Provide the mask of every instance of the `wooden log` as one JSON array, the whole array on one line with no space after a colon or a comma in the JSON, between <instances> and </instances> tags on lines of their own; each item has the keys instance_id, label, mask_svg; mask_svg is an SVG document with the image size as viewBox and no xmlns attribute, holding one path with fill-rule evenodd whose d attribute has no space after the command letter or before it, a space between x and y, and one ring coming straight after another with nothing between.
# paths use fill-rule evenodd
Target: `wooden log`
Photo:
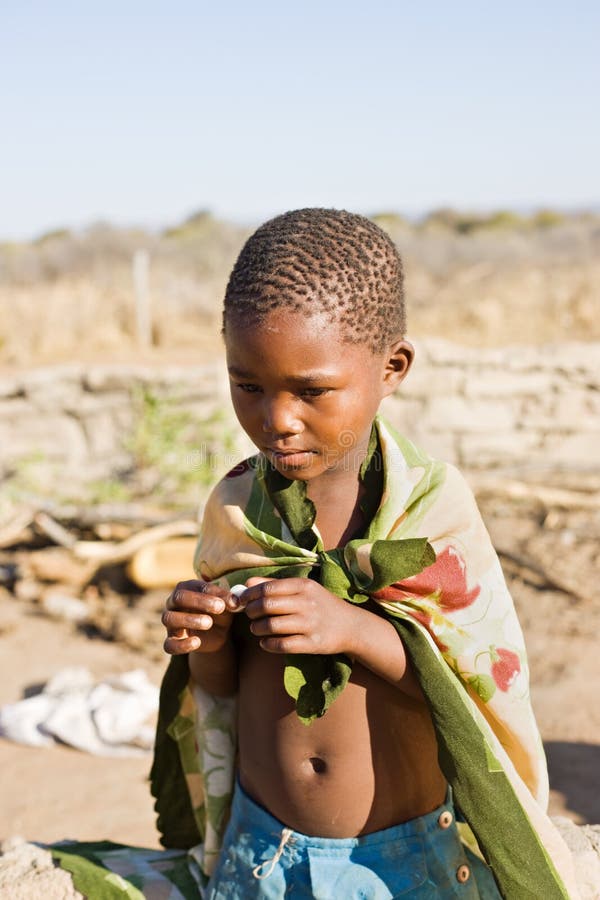
<instances>
[{"instance_id":1,"label":"wooden log","mask_svg":"<svg viewBox=\"0 0 600 900\"><path fill-rule=\"evenodd\" d=\"M190 536L196 538L198 531L198 523L191 520L175 521L150 527L120 542L116 543L105 541L77 541L73 548L74 556L81 560L95 561L99 565L114 564L128 560L139 550L143 547L175 537Z\"/></svg>"},{"instance_id":2,"label":"wooden log","mask_svg":"<svg viewBox=\"0 0 600 900\"><path fill-rule=\"evenodd\" d=\"M196 544L196 537L176 537L141 547L132 557L127 567L127 574L138 586L146 590L163 587L170 590L180 581L196 577L193 570L193 557Z\"/></svg>"},{"instance_id":3,"label":"wooden log","mask_svg":"<svg viewBox=\"0 0 600 900\"><path fill-rule=\"evenodd\" d=\"M62 547L50 547L29 552L20 566L25 577L33 577L36 581L64 583L78 587L82 587L90 581L99 566L93 561L84 561L74 558L73 554L69 549Z\"/></svg>"}]
</instances>

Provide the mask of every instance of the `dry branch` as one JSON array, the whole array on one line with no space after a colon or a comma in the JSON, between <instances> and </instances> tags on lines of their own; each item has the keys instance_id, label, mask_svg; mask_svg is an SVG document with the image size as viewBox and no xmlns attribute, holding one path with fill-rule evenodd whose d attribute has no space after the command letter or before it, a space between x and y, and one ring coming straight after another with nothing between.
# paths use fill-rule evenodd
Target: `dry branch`
<instances>
[{"instance_id":1,"label":"dry branch","mask_svg":"<svg viewBox=\"0 0 600 900\"><path fill-rule=\"evenodd\" d=\"M600 492L589 490L581 491L528 483L520 481L499 479L486 476L472 476L470 480L475 492L479 496L485 495L517 500L536 501L547 507L556 507L566 509L585 509L600 510Z\"/></svg>"},{"instance_id":2,"label":"dry branch","mask_svg":"<svg viewBox=\"0 0 600 900\"><path fill-rule=\"evenodd\" d=\"M34 514L31 509L27 508L17 514L12 520L0 527L0 549L13 546L21 541L26 535L28 526L31 524Z\"/></svg>"},{"instance_id":3,"label":"dry branch","mask_svg":"<svg viewBox=\"0 0 600 900\"><path fill-rule=\"evenodd\" d=\"M127 562L133 559L141 551L154 545L165 546L178 541L189 541L184 551L178 546L178 558L184 558L187 564L180 569L183 577L191 577L191 561L199 524L191 519L164 522L144 529L120 541L98 540L78 540L74 533L62 525L46 512L26 510L0 532L0 542L5 541L4 546L13 545L28 525L33 524L54 542L55 546L30 550L22 555L21 566L23 572L39 581L64 583L82 587L92 579L100 567ZM154 574L145 576L153 583L160 581L160 566L154 565ZM168 565L165 570L172 571L172 566ZM148 566L146 555L143 565Z\"/></svg>"},{"instance_id":4,"label":"dry branch","mask_svg":"<svg viewBox=\"0 0 600 900\"><path fill-rule=\"evenodd\" d=\"M198 522L190 520L183 520L157 525L146 529L121 542L95 541L77 541L73 547L73 552L76 558L83 561L94 561L99 565L114 564L126 561L144 546L175 537L196 536L198 532Z\"/></svg>"},{"instance_id":5,"label":"dry branch","mask_svg":"<svg viewBox=\"0 0 600 900\"><path fill-rule=\"evenodd\" d=\"M577 587L550 573L536 561L503 548L495 547L498 554L507 566L508 570L517 575L524 581L531 583L533 581L536 587L558 591L579 601L585 599L582 593Z\"/></svg>"},{"instance_id":6,"label":"dry branch","mask_svg":"<svg viewBox=\"0 0 600 900\"><path fill-rule=\"evenodd\" d=\"M47 512L56 521L63 523L75 523L77 527L84 528L93 527L102 523L111 523L129 525L137 527L148 527L165 523L175 521L174 515L172 511L167 512L159 508L153 507L143 503L103 503L92 507L88 506L70 505L45 507L43 511ZM178 512L179 518L191 518L195 516L195 510L189 509Z\"/></svg>"},{"instance_id":7,"label":"dry branch","mask_svg":"<svg viewBox=\"0 0 600 900\"><path fill-rule=\"evenodd\" d=\"M33 520L36 526L52 540L57 544L66 548L71 549L76 545L76 538L66 529L45 512L41 511L36 513Z\"/></svg>"}]
</instances>

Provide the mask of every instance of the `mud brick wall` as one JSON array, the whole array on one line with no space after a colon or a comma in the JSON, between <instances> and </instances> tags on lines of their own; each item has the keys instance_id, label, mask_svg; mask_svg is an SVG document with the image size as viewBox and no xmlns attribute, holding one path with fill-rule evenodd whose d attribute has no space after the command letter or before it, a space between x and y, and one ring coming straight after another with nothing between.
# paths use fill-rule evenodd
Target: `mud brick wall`
<instances>
[{"instance_id":1,"label":"mud brick wall","mask_svg":"<svg viewBox=\"0 0 600 900\"><path fill-rule=\"evenodd\" d=\"M463 347L440 341L431 341L418 345L415 366L395 396L386 401L385 413L418 443L434 454L450 460L469 470L501 469L524 473L530 470L561 470L595 472L600 471L600 344L571 343L558 346L525 346L483 350Z\"/></svg>"},{"instance_id":2,"label":"mud brick wall","mask_svg":"<svg viewBox=\"0 0 600 900\"><path fill-rule=\"evenodd\" d=\"M571 343L558 346L473 349L438 340L419 342L415 366L395 396L384 401L383 411L390 421L427 450L468 470L500 470L522 475L535 471L600 473L600 344ZM228 394L228 386L223 360L197 367L77 364L37 369L5 375L0 382L0 471L6 475L21 460L36 457L75 481L107 476L131 463L127 442L139 413L139 392L145 390L174 408L185 409L201 422L221 413L231 434L236 428ZM250 446L240 437L239 452L246 452Z\"/></svg>"}]
</instances>

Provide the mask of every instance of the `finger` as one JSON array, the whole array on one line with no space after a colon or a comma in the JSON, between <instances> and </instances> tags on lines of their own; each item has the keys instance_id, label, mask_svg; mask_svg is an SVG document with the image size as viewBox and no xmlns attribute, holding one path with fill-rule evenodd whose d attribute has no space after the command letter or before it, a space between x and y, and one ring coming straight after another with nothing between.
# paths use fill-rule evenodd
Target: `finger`
<instances>
[{"instance_id":1,"label":"finger","mask_svg":"<svg viewBox=\"0 0 600 900\"><path fill-rule=\"evenodd\" d=\"M244 594L244 601L247 604L259 599L269 597L282 597L298 594L300 590L306 590L306 579L254 579L248 579L256 582L248 587Z\"/></svg>"},{"instance_id":2,"label":"finger","mask_svg":"<svg viewBox=\"0 0 600 900\"><path fill-rule=\"evenodd\" d=\"M213 626L214 622L213 618L209 615L202 615L186 613L169 610L165 610L162 615L161 620L163 625L167 628L170 633L174 633L179 630L185 631L188 630L208 630Z\"/></svg>"},{"instance_id":3,"label":"finger","mask_svg":"<svg viewBox=\"0 0 600 900\"><path fill-rule=\"evenodd\" d=\"M171 655L180 655L189 653L199 649L201 645L201 640L197 635L194 635L183 638L169 636L166 638L163 645L165 652Z\"/></svg>"},{"instance_id":4,"label":"finger","mask_svg":"<svg viewBox=\"0 0 600 900\"><path fill-rule=\"evenodd\" d=\"M178 583L173 591L182 590L188 590L194 593L209 593L220 595L227 594L227 589L215 582L206 581L199 579L190 579Z\"/></svg>"},{"instance_id":5,"label":"finger","mask_svg":"<svg viewBox=\"0 0 600 900\"><path fill-rule=\"evenodd\" d=\"M247 586L251 580L256 580L257 583L266 584L271 584L270 588L265 589L277 592L281 590L288 593L297 593L302 590L306 589L307 585L314 584L310 579L299 577L291 577L289 578L281 578L277 579L271 578L264 578L248 579Z\"/></svg>"},{"instance_id":6,"label":"finger","mask_svg":"<svg viewBox=\"0 0 600 900\"><path fill-rule=\"evenodd\" d=\"M217 595L222 595L227 593L227 589L215 582L206 581L199 579L191 579L177 583L172 593L180 592L201 593L205 593Z\"/></svg>"},{"instance_id":7,"label":"finger","mask_svg":"<svg viewBox=\"0 0 600 900\"><path fill-rule=\"evenodd\" d=\"M207 591L189 590L179 585L166 600L166 610L181 610L192 612L219 614L225 611L225 598L229 595L226 590L216 585L207 585Z\"/></svg>"},{"instance_id":8,"label":"finger","mask_svg":"<svg viewBox=\"0 0 600 900\"><path fill-rule=\"evenodd\" d=\"M226 601L228 609L232 612L237 613L245 609L252 596L247 593L248 588L274 581L274 579L254 576L247 580L245 585L234 585L231 589L232 596L230 600Z\"/></svg>"},{"instance_id":9,"label":"finger","mask_svg":"<svg viewBox=\"0 0 600 900\"><path fill-rule=\"evenodd\" d=\"M286 636L278 636L264 637L259 641L261 648L267 652L277 654L287 654L314 653L314 648L307 644L305 636L301 635L288 635Z\"/></svg>"},{"instance_id":10,"label":"finger","mask_svg":"<svg viewBox=\"0 0 600 900\"><path fill-rule=\"evenodd\" d=\"M247 616L252 620L260 619L271 616L283 616L292 614L297 612L299 605L297 597L283 596L279 597L275 596L262 596L247 603L245 610Z\"/></svg>"},{"instance_id":11,"label":"finger","mask_svg":"<svg viewBox=\"0 0 600 900\"><path fill-rule=\"evenodd\" d=\"M272 635L283 635L287 636L297 634L302 634L304 630L303 624L299 617L292 615L283 615L279 616L269 616L253 621L250 626L250 630L256 637L266 637Z\"/></svg>"},{"instance_id":12,"label":"finger","mask_svg":"<svg viewBox=\"0 0 600 900\"><path fill-rule=\"evenodd\" d=\"M273 590L276 592L280 589L285 592L297 592L307 586L311 582L306 578L278 578L280 579L259 577L254 576L246 581L247 588L254 587L261 584L265 586L265 590ZM265 585L271 585L268 589Z\"/></svg>"}]
</instances>

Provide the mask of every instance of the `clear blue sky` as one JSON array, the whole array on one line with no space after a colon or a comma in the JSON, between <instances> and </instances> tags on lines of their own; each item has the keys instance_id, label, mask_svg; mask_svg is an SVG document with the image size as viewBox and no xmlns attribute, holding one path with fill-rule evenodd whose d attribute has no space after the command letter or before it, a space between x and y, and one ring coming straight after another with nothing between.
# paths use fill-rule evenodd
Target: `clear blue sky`
<instances>
[{"instance_id":1,"label":"clear blue sky","mask_svg":"<svg viewBox=\"0 0 600 900\"><path fill-rule=\"evenodd\" d=\"M596 2L440 2L392 0L254 0L102 0L4 0L0 5L0 239L28 237L60 225L78 226L99 219L156 226L169 224L202 207L237 221L252 223L285 209L305 205L341 206L365 213L386 209L416 213L444 204L467 208L598 205L600 198L600 52L600 5Z\"/></svg>"}]
</instances>

